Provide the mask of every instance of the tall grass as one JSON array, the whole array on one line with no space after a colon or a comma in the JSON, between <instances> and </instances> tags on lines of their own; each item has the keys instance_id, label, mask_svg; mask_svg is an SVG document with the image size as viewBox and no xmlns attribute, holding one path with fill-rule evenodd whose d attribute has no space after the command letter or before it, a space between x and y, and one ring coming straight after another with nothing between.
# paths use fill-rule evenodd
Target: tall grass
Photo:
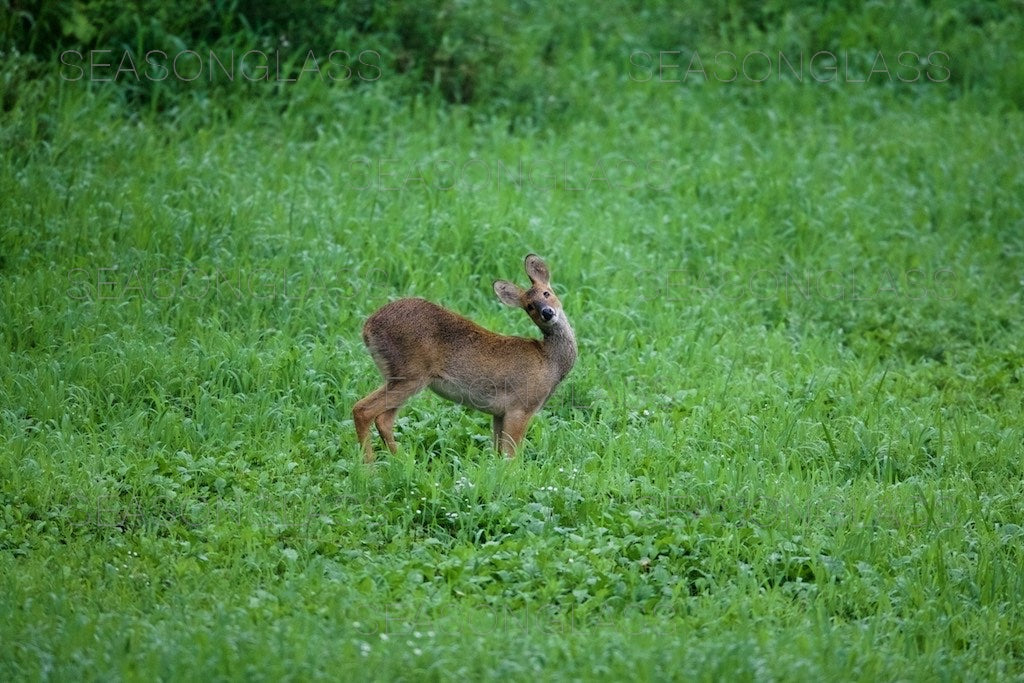
<instances>
[{"instance_id":1,"label":"tall grass","mask_svg":"<svg viewBox=\"0 0 1024 683\"><path fill-rule=\"evenodd\" d=\"M680 52L671 63L689 64L670 23L639 11L622 18L585 14L559 60L537 69L536 98L452 105L436 83L421 91L399 77L337 88L313 81L168 90L150 107L116 84L69 82L24 54L10 62L0 132L0 445L0 674L5 678L578 678L999 679L1022 675L1021 425L1024 124L1015 98L992 81L965 82L984 65L950 47L957 78L945 83L691 82L631 78L633 50ZM379 382L358 330L370 311L399 295L424 295L503 333L536 335L529 320L494 301L491 279L521 279L522 256L541 253L580 339L579 363L532 424L521 457L507 463L491 452L485 417L425 394L410 402L396 424L402 452L364 468L349 417L352 403ZM666 15L723 27L721 35L696 32L708 51L814 47L833 14L721 6L711 15ZM938 12L908 5L920 43L947 50ZM852 12L848 25L887 51L892 25ZM619 42L600 28L642 25L667 32ZM528 57L540 19L509 35ZM1000 54L1020 41L1001 32L975 54ZM1017 20L994 3L980 25L1008 26ZM948 6L968 26L970 10Z\"/></svg>"}]
</instances>

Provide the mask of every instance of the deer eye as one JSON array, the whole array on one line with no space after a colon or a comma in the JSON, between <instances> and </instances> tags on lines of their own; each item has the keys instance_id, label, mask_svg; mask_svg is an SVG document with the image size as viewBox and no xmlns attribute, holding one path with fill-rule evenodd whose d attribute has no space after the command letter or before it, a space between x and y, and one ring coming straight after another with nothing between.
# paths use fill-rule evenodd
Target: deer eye
<instances>
[{"instance_id":1,"label":"deer eye","mask_svg":"<svg viewBox=\"0 0 1024 683\"><path fill-rule=\"evenodd\" d=\"M543 294L543 296L547 298L548 297L550 296L550 292L546 291Z\"/></svg>"}]
</instances>

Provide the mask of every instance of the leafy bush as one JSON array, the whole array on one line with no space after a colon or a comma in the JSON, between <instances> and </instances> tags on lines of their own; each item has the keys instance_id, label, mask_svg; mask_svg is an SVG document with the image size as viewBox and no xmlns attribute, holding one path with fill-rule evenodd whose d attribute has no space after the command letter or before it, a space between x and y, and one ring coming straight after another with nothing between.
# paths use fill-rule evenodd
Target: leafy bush
<instances>
[{"instance_id":1,"label":"leafy bush","mask_svg":"<svg viewBox=\"0 0 1024 683\"><path fill-rule=\"evenodd\" d=\"M728 0L715 3L644 3L621 0L602 7L551 5L523 0L513 3L404 0L385 4L323 0L299 5L232 0L176 6L149 0L137 0L129 5L111 0L2 0L7 9L0 24L0 45L50 61L62 50L131 50L138 60L149 50L261 49L286 51L285 77L294 77L303 69L303 56L312 50L321 56L331 50L373 51L376 68L405 95L434 97L450 103L479 105L483 111L507 114L515 120L539 120L571 110L581 90L614 87L626 77L631 52L678 52L684 66L695 52L711 55L719 51L803 52L805 57L822 50L849 54L861 73L869 70L880 50L890 57L905 50L921 56L937 51L948 55L948 78L959 90L987 91L993 100L1022 106L1024 69L1019 62L1024 22L1013 2L998 0L965 4L956 2L927 3L909 0L892 4L837 2L824 7ZM151 92L135 99L148 105ZM149 82L142 89L161 88Z\"/></svg>"}]
</instances>

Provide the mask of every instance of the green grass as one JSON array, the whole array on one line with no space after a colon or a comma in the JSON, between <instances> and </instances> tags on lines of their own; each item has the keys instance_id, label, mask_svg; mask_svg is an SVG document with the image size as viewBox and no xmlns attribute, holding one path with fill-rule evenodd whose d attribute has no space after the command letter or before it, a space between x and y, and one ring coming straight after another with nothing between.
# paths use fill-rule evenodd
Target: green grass
<instances>
[{"instance_id":1,"label":"green grass","mask_svg":"<svg viewBox=\"0 0 1024 683\"><path fill-rule=\"evenodd\" d=\"M284 107L277 98L143 114L126 112L113 88L31 81L3 117L0 190L0 679L309 679L1002 679L1024 677L1024 472L1021 465L1024 338L1024 118L1018 109L949 87L792 84L697 86L629 82L623 62L597 67L558 95L572 107L556 127L514 127L504 118L412 99L396 105L384 90L295 85ZM394 297L426 296L503 333L536 335L526 316L500 306L490 288L493 278L523 281L522 258L528 251L543 255L581 344L578 364L530 427L520 458L506 462L491 452L489 419L425 393L409 403L396 424L402 451L366 468L354 438L350 406L380 381L359 336L364 317Z\"/></svg>"}]
</instances>

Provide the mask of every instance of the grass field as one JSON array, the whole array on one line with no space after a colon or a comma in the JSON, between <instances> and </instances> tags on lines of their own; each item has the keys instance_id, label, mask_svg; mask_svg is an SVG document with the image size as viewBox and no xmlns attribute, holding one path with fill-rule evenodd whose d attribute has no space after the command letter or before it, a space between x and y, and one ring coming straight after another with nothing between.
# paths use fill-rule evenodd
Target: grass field
<instances>
[{"instance_id":1,"label":"grass field","mask_svg":"<svg viewBox=\"0 0 1024 683\"><path fill-rule=\"evenodd\" d=\"M0 120L0 680L229 679L1001 680L1024 677L1024 344L1024 114L992 92L939 82L670 82L624 48L620 62L591 62L584 45L568 79L533 124L422 98L395 99L386 87L333 88L299 81L283 94L257 88L224 106L202 94L161 112L127 106L117 85L45 77L22 82ZM489 418L425 393L411 400L396 424L401 451L364 467L351 420L351 404L380 383L359 331L372 310L400 296L424 296L505 334L537 335L527 317L495 300L492 279L525 280L521 259L531 251L543 256L580 342L578 365L531 424L520 457L507 462L491 452Z\"/></svg>"}]
</instances>

